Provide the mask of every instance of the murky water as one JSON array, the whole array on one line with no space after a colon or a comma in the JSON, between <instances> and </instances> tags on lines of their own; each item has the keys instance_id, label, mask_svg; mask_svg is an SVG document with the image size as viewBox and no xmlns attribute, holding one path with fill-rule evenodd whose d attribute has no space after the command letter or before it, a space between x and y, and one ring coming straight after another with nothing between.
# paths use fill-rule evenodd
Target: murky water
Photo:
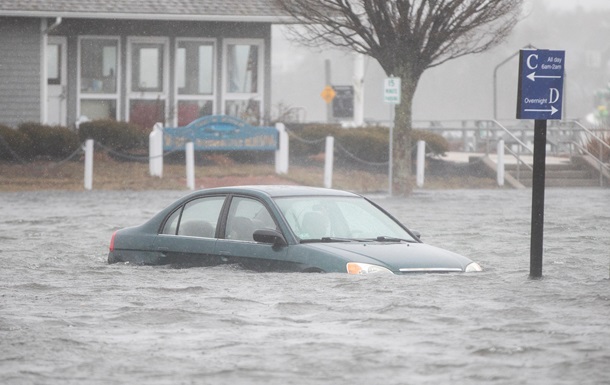
<instances>
[{"instance_id":1,"label":"murky water","mask_svg":"<svg viewBox=\"0 0 610 385\"><path fill-rule=\"evenodd\" d=\"M114 229L140 223L185 192L56 192L0 193L0 383L5 384L435 384L610 384L610 190L546 190L544 279L528 280L531 191L496 190L484 191L423 191L407 199L377 199L408 225L421 232L424 241L470 256L486 269L478 274L357 277L340 274L260 274L229 267L179 269L106 264L107 244Z\"/></svg>"}]
</instances>

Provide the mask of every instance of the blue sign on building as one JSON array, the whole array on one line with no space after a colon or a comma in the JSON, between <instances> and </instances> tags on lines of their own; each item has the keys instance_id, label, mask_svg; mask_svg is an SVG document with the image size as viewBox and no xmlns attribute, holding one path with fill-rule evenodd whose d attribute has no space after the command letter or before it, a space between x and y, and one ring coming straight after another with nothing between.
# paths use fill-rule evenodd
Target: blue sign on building
<instances>
[{"instance_id":1,"label":"blue sign on building","mask_svg":"<svg viewBox=\"0 0 610 385\"><path fill-rule=\"evenodd\" d=\"M517 119L550 120L560 120L562 116L563 88L565 61L565 51L549 50L520 50L520 58L518 88Z\"/></svg>"},{"instance_id":2,"label":"blue sign on building","mask_svg":"<svg viewBox=\"0 0 610 385\"><path fill-rule=\"evenodd\" d=\"M194 150L205 151L232 151L243 150L266 151L275 151L278 147L278 130L274 127L252 126L237 118L224 115L215 115L200 118L183 127L163 128L163 146L165 151L184 149L187 142L194 142Z\"/></svg>"}]
</instances>

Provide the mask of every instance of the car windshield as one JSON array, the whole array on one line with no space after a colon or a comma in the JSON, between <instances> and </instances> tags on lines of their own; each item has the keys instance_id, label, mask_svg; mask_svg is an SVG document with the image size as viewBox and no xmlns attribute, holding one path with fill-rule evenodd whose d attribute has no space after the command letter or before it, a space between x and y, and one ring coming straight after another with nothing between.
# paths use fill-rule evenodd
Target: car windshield
<instances>
[{"instance_id":1,"label":"car windshield","mask_svg":"<svg viewBox=\"0 0 610 385\"><path fill-rule=\"evenodd\" d=\"M370 240L389 241L401 241L416 242L411 235L398 224L375 206L361 197L311 196L301 196L297 197L279 197L275 200L294 233L300 238L301 242L316 241Z\"/></svg>"}]
</instances>

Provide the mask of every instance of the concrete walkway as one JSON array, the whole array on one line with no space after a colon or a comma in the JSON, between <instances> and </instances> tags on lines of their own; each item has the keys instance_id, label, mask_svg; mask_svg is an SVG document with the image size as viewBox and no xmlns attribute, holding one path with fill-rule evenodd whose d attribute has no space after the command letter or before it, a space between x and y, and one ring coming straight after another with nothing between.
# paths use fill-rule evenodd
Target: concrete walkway
<instances>
[{"instance_id":1,"label":"concrete walkway","mask_svg":"<svg viewBox=\"0 0 610 385\"><path fill-rule=\"evenodd\" d=\"M468 163L470 157L481 157L485 156L485 153L463 152L447 152L446 155L440 158L444 160L459 163ZM549 156L547 153L546 160L546 164L569 164L571 160L567 157L563 157ZM516 164L517 162L516 158L510 154L505 154L504 158L505 164ZM533 155L520 155L521 159L528 164L533 164ZM489 154L489 158L494 162L497 162L497 156L494 152L494 154Z\"/></svg>"}]
</instances>

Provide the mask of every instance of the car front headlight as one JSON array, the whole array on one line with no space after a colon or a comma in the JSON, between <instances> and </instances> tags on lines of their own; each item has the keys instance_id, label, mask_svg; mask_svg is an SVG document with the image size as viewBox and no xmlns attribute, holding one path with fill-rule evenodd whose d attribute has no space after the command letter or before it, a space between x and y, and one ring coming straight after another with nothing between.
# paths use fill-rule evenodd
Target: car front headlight
<instances>
[{"instance_id":1,"label":"car front headlight","mask_svg":"<svg viewBox=\"0 0 610 385\"><path fill-rule=\"evenodd\" d=\"M348 274L352 274L361 275L367 274L386 273L393 274L392 271L384 267L365 263L350 262L346 264Z\"/></svg>"},{"instance_id":2,"label":"car front headlight","mask_svg":"<svg viewBox=\"0 0 610 385\"><path fill-rule=\"evenodd\" d=\"M481 272L482 270L481 266L478 263L474 262L473 262L466 266L465 272Z\"/></svg>"}]
</instances>

